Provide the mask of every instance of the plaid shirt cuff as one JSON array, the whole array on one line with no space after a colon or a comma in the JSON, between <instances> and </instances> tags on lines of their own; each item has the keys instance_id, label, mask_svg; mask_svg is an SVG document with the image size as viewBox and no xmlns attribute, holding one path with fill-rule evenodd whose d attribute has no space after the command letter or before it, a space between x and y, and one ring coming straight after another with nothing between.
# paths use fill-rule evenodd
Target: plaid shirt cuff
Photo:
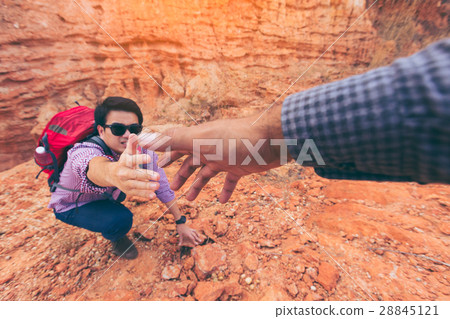
<instances>
[{"instance_id":1,"label":"plaid shirt cuff","mask_svg":"<svg viewBox=\"0 0 450 319\"><path fill-rule=\"evenodd\" d=\"M303 154L302 147L306 139L312 139L326 165L319 165L313 151L310 155L313 160L301 164L315 167L316 172L323 177L330 178L401 181L436 182L450 183L450 79L450 39L436 43L410 57L397 60L390 66L377 69L339 81L321 86L289 96L284 100L281 120L285 139L296 139L297 145L288 145L291 156L297 159Z\"/></svg>"}]
</instances>

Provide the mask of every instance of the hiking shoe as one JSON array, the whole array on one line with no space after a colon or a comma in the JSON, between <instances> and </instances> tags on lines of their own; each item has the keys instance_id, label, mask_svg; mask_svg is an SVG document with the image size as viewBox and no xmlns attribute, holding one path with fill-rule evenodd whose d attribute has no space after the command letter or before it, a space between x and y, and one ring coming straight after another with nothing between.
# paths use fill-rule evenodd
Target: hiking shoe
<instances>
[{"instance_id":1,"label":"hiking shoe","mask_svg":"<svg viewBox=\"0 0 450 319\"><path fill-rule=\"evenodd\" d=\"M127 238L127 236L125 236L120 239L114 242L112 242L113 249L113 253L126 259L134 259L138 256L138 252L132 241Z\"/></svg>"}]
</instances>

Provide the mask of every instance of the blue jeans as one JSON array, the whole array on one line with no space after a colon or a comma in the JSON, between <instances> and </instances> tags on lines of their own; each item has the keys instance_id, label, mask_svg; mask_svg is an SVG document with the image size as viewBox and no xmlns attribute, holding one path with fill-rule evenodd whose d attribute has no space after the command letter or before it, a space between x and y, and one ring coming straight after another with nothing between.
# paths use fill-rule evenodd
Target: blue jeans
<instances>
[{"instance_id":1,"label":"blue jeans","mask_svg":"<svg viewBox=\"0 0 450 319\"><path fill-rule=\"evenodd\" d=\"M112 241L117 241L128 233L132 226L133 219L133 215L130 210L123 205L117 202L109 200L99 200L83 205L65 212L57 213L55 211L55 217L65 223L92 231L102 233L103 237Z\"/></svg>"}]
</instances>

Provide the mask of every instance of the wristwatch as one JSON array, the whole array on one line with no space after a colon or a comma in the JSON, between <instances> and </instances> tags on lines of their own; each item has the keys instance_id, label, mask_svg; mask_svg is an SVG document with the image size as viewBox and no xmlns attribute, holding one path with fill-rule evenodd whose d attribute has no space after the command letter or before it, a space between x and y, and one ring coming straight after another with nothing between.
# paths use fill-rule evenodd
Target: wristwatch
<instances>
[{"instance_id":1,"label":"wristwatch","mask_svg":"<svg viewBox=\"0 0 450 319\"><path fill-rule=\"evenodd\" d=\"M183 215L176 221L174 222L178 225L187 223L186 222L186 217Z\"/></svg>"}]
</instances>

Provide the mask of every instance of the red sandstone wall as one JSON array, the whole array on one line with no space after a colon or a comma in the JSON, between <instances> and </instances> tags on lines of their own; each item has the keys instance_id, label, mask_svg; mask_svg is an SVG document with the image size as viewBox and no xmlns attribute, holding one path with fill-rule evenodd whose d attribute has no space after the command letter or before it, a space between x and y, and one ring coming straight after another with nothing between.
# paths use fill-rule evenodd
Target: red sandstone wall
<instances>
[{"instance_id":1,"label":"red sandstone wall","mask_svg":"<svg viewBox=\"0 0 450 319\"><path fill-rule=\"evenodd\" d=\"M56 112L72 106L74 101L91 106L109 95L122 95L135 99L144 110L147 124L164 124L170 122L190 122L182 108L199 120L225 116L241 115L267 106L355 21L372 2L360 0L258 1L185 1L89 0L77 1L88 10L84 12L73 2L68 0L51 2L26 0L21 2L2 0L0 10L1 17L0 40L0 171L9 168L31 158L36 137L47 120ZM448 35L448 6L438 1L380 1L356 23L290 91L292 92L361 72L368 68L390 63L395 57L411 54L430 42ZM102 27L109 32L176 101L178 106L87 15L94 17Z\"/></svg>"}]
</instances>

